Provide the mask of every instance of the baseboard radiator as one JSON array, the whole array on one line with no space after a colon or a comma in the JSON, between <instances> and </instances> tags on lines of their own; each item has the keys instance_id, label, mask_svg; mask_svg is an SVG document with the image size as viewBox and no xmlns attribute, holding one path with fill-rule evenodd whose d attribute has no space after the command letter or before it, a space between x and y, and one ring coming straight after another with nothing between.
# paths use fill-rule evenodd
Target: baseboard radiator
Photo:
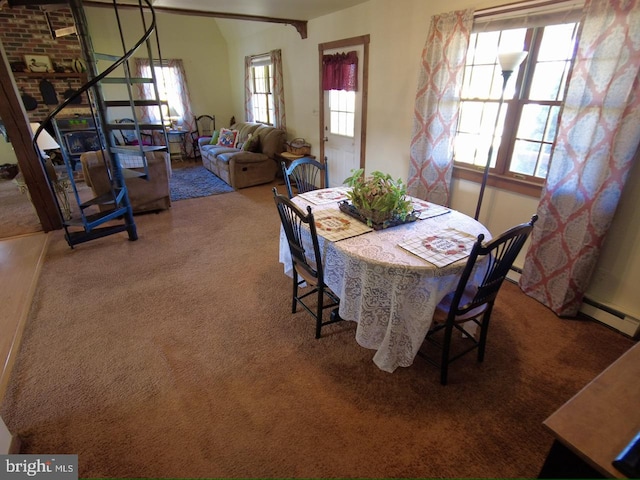
<instances>
[{"instance_id":1,"label":"baseboard radiator","mask_svg":"<svg viewBox=\"0 0 640 480\"><path fill-rule=\"evenodd\" d=\"M640 319L634 317L619 311L589 298L585 297L579 312L594 320L611 327L632 338L638 338L640 335ZM507 277L509 281L518 284L522 271L520 268L512 267Z\"/></svg>"}]
</instances>

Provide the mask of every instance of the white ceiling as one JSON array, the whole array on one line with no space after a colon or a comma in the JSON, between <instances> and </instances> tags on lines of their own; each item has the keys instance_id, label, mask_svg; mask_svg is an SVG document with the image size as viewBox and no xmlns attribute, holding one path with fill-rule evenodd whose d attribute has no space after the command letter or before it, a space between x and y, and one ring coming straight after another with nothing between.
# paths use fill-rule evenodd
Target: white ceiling
<instances>
[{"instance_id":1,"label":"white ceiling","mask_svg":"<svg viewBox=\"0 0 640 480\"><path fill-rule=\"evenodd\" d=\"M360 3L364 3L369 0L152 0L152 4L157 7L176 8L181 9L231 13L236 14L255 15L297 20L308 20L351 7Z\"/></svg>"}]
</instances>

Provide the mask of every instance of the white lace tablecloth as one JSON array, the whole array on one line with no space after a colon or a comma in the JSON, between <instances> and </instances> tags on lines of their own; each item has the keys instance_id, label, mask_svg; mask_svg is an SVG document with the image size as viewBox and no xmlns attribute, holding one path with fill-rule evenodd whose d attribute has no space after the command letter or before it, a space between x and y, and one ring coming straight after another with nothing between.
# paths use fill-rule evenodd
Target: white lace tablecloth
<instances>
[{"instance_id":1,"label":"white lace tablecloth","mask_svg":"<svg viewBox=\"0 0 640 480\"><path fill-rule=\"evenodd\" d=\"M373 231L335 242L328 241L319 235L320 246L324 256L325 272L325 282L340 298L339 314L343 319L357 322L356 339L361 346L376 350L373 361L383 371L393 372L398 366L407 367L411 365L430 327L436 306L446 294L454 290L459 276L466 262L466 257L451 264L439 268L398 245L417 236L429 236L451 228L476 236L482 232L488 240L491 236L485 227L475 220L454 210L446 214L378 231ZM292 276L292 270L290 254L284 233L281 228L279 260L284 265L285 274ZM296 196L293 200L306 211L307 204L316 212L326 209L338 209L337 204L314 205Z\"/></svg>"}]
</instances>

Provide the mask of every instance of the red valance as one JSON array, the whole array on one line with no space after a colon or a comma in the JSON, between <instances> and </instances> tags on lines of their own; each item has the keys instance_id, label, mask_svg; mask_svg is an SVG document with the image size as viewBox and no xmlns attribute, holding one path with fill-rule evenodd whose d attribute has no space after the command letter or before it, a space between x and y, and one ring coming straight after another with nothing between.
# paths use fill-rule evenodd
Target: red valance
<instances>
[{"instance_id":1,"label":"red valance","mask_svg":"<svg viewBox=\"0 0 640 480\"><path fill-rule=\"evenodd\" d=\"M336 90L357 91L357 79L358 59L356 50L346 53L339 53L323 56L323 90Z\"/></svg>"}]
</instances>

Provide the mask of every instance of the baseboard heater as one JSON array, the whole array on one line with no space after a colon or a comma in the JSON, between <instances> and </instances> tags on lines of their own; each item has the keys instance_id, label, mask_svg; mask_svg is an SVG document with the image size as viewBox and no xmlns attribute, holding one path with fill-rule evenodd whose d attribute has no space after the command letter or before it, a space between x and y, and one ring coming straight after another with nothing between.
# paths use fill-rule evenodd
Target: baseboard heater
<instances>
[{"instance_id":1,"label":"baseboard heater","mask_svg":"<svg viewBox=\"0 0 640 480\"><path fill-rule=\"evenodd\" d=\"M589 298L585 297L579 312L595 320L605 324L633 338L637 338L640 333L640 320Z\"/></svg>"},{"instance_id":2,"label":"baseboard heater","mask_svg":"<svg viewBox=\"0 0 640 480\"><path fill-rule=\"evenodd\" d=\"M579 312L590 318L613 328L633 338L640 336L640 320L589 298L585 297ZM510 271L507 276L507 280L518 285L522 270L517 267L511 267Z\"/></svg>"}]
</instances>

